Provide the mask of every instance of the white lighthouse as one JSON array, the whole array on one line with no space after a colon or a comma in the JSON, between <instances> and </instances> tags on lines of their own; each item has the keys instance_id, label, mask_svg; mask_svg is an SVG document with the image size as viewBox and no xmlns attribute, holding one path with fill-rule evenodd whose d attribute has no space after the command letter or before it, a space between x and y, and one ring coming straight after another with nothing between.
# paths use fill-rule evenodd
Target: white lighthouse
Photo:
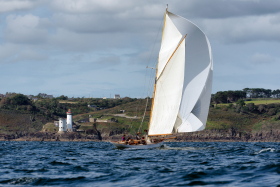
<instances>
[{"instance_id":1,"label":"white lighthouse","mask_svg":"<svg viewBox=\"0 0 280 187\"><path fill-rule=\"evenodd\" d=\"M72 113L70 108L67 113L67 131L68 131L72 132Z\"/></svg>"}]
</instances>

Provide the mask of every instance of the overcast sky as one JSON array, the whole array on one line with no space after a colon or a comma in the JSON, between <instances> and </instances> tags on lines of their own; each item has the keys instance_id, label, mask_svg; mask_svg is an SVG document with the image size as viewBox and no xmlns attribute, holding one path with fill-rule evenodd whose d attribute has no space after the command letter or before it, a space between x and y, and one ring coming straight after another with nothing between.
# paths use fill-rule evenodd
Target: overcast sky
<instances>
[{"instance_id":1,"label":"overcast sky","mask_svg":"<svg viewBox=\"0 0 280 187\"><path fill-rule=\"evenodd\" d=\"M186 18L198 25L208 37L212 47L214 67L213 92L228 90L238 90L248 87L253 88L280 89L280 1L239 0L174 0L170 1L160 0L91 0L0 0L0 93L12 92L36 95L41 92L57 96L64 95L78 97L111 97L116 94L133 97L145 97L149 89L149 77L155 74L154 69L146 69L147 65L155 68L159 50L165 9L167 3L169 11ZM152 87L149 94L152 95Z\"/></svg>"}]
</instances>

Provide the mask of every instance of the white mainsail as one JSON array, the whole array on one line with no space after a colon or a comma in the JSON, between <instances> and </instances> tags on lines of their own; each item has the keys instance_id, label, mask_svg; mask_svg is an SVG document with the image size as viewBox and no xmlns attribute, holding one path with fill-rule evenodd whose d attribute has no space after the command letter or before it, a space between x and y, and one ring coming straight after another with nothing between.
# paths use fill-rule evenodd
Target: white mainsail
<instances>
[{"instance_id":1,"label":"white mainsail","mask_svg":"<svg viewBox=\"0 0 280 187\"><path fill-rule=\"evenodd\" d=\"M171 134L174 129L177 132L191 132L205 129L209 108L212 85L213 67L213 62L211 48L210 44L205 34L194 24L188 20L172 13L166 11L165 22L163 32L161 48L159 54L159 59L157 71L155 91L149 129L149 135Z\"/></svg>"}]
</instances>

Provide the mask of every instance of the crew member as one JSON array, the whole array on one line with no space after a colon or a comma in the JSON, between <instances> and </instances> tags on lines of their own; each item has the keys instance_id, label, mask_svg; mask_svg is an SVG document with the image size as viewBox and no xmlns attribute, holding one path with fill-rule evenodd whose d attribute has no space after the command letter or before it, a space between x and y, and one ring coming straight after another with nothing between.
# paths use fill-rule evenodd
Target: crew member
<instances>
[{"instance_id":1,"label":"crew member","mask_svg":"<svg viewBox=\"0 0 280 187\"><path fill-rule=\"evenodd\" d=\"M151 142L148 136L148 130L147 129L143 130L145 131L145 138L146 142Z\"/></svg>"},{"instance_id":2,"label":"crew member","mask_svg":"<svg viewBox=\"0 0 280 187\"><path fill-rule=\"evenodd\" d=\"M132 139L129 137L128 137L125 142L125 144L127 144L131 142L130 140Z\"/></svg>"},{"instance_id":3,"label":"crew member","mask_svg":"<svg viewBox=\"0 0 280 187\"><path fill-rule=\"evenodd\" d=\"M146 145L146 141L145 141L144 137L142 137L141 142L141 144Z\"/></svg>"},{"instance_id":4,"label":"crew member","mask_svg":"<svg viewBox=\"0 0 280 187\"><path fill-rule=\"evenodd\" d=\"M122 141L125 141L126 137L125 139L125 133L122 138Z\"/></svg>"},{"instance_id":5,"label":"crew member","mask_svg":"<svg viewBox=\"0 0 280 187\"><path fill-rule=\"evenodd\" d=\"M140 136L138 135L142 133L138 132L136 136L136 140L141 140Z\"/></svg>"}]
</instances>

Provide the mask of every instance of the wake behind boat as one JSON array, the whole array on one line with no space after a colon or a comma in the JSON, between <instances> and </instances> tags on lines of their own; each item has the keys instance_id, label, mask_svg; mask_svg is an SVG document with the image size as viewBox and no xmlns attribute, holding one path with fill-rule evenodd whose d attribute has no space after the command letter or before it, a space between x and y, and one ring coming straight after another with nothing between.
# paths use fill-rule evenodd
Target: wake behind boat
<instances>
[{"instance_id":1,"label":"wake behind boat","mask_svg":"<svg viewBox=\"0 0 280 187\"><path fill-rule=\"evenodd\" d=\"M131 145L120 142L112 142L116 147L129 148L127 147L147 148L158 147L162 145L164 139L170 139L163 137L177 133L181 133L205 130L209 109L212 86L213 68L213 61L210 43L203 31L190 21L184 18L170 12L166 9L161 44L156 72L152 105L148 133L146 137L147 145ZM157 139L156 143L151 143L149 139Z\"/></svg>"}]
</instances>

